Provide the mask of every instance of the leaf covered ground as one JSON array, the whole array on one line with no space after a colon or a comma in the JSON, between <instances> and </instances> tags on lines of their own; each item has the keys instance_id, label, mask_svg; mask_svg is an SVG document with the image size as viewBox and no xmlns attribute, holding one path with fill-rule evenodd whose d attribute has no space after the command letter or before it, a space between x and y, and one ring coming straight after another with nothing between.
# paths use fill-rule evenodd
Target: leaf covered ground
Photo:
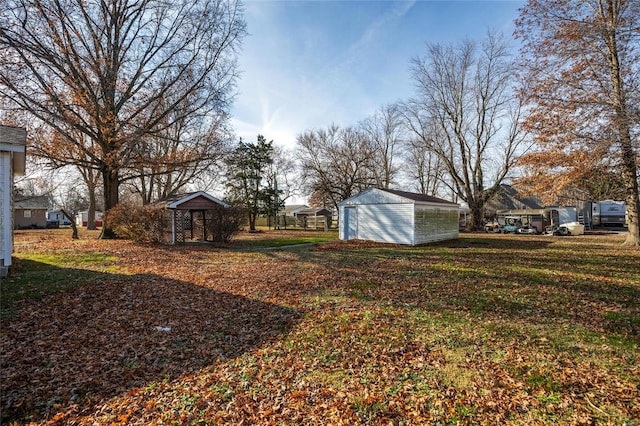
<instances>
[{"instance_id":1,"label":"leaf covered ground","mask_svg":"<svg viewBox=\"0 0 640 426\"><path fill-rule=\"evenodd\" d=\"M76 424L405 424L636 424L640 423L640 250L621 247L625 235L558 237L463 234L460 239L416 248L361 242L327 242L313 246L272 250L257 248L243 249L241 240L228 247L143 245L125 241L102 241L87 233L77 242L61 231L27 231L16 234L17 268L2 284L4 313L0 333L1 423ZM267 233L250 238L281 238L281 234Z\"/></svg>"}]
</instances>

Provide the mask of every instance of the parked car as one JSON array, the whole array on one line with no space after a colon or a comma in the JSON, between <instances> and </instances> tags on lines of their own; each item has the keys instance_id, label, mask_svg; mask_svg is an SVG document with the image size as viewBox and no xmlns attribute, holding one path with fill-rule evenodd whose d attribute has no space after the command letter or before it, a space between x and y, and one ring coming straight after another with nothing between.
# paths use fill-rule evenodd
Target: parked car
<instances>
[{"instance_id":1,"label":"parked car","mask_svg":"<svg viewBox=\"0 0 640 426\"><path fill-rule=\"evenodd\" d=\"M501 226L497 223L486 223L484 227L485 232L490 233L500 233L501 231Z\"/></svg>"},{"instance_id":2,"label":"parked car","mask_svg":"<svg viewBox=\"0 0 640 426\"><path fill-rule=\"evenodd\" d=\"M568 236L572 235L569 229L564 225L560 225L562 226L554 227L548 227L545 232L545 235L562 236Z\"/></svg>"},{"instance_id":3,"label":"parked car","mask_svg":"<svg viewBox=\"0 0 640 426\"><path fill-rule=\"evenodd\" d=\"M534 226L525 226L518 228L517 233L520 234L530 234L534 235L538 234L538 231L536 227Z\"/></svg>"}]
</instances>

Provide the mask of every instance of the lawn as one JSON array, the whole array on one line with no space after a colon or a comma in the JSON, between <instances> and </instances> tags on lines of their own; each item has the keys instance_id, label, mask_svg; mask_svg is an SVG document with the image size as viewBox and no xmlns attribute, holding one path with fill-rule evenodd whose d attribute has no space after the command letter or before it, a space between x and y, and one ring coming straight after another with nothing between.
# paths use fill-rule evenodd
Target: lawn
<instances>
[{"instance_id":1,"label":"lawn","mask_svg":"<svg viewBox=\"0 0 640 426\"><path fill-rule=\"evenodd\" d=\"M320 233L265 232L221 248L201 245L175 247L95 240L96 233L84 233L74 242L64 230L52 231L21 231L15 236L18 267L2 284L2 320L0 332L1 423L78 424L454 424L594 424L637 425L640 421L640 250L622 248L623 234L563 237L463 234L459 240L412 248L363 242L332 241L293 247L284 241L302 243L328 239Z\"/></svg>"}]
</instances>

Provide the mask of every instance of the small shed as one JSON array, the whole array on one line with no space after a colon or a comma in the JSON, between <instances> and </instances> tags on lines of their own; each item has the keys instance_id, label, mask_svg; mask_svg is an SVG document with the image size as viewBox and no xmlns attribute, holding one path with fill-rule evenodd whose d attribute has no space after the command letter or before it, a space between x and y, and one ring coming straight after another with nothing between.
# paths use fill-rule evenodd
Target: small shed
<instances>
[{"instance_id":1,"label":"small shed","mask_svg":"<svg viewBox=\"0 0 640 426\"><path fill-rule=\"evenodd\" d=\"M26 129L22 128L0 125L0 277L6 275L8 268L11 264L11 258L13 250L13 183L14 175L24 175L26 162Z\"/></svg>"},{"instance_id":2,"label":"small shed","mask_svg":"<svg viewBox=\"0 0 640 426\"><path fill-rule=\"evenodd\" d=\"M188 240L208 241L212 239L208 235L209 224L214 218L213 212L217 209L230 207L227 204L220 200L203 191L173 195L154 202L154 206L167 209L171 215L171 244L182 243Z\"/></svg>"},{"instance_id":3,"label":"small shed","mask_svg":"<svg viewBox=\"0 0 640 426\"><path fill-rule=\"evenodd\" d=\"M311 228L314 229L322 229L327 230L330 228L332 221L332 212L325 208L306 208L293 213L299 222L299 225L305 229Z\"/></svg>"},{"instance_id":4,"label":"small shed","mask_svg":"<svg viewBox=\"0 0 640 426\"><path fill-rule=\"evenodd\" d=\"M370 188L339 203L339 215L340 219L339 236L342 240L358 239L397 244L416 245L443 240L459 238L459 205L442 199L422 194L401 191L376 188Z\"/></svg>"}]
</instances>

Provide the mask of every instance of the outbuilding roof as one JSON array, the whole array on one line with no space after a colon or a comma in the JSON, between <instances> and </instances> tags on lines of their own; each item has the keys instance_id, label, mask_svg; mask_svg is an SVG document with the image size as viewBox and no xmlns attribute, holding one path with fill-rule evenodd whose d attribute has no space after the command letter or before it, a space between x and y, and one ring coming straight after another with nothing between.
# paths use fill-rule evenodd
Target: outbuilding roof
<instances>
[{"instance_id":1,"label":"outbuilding roof","mask_svg":"<svg viewBox=\"0 0 640 426\"><path fill-rule=\"evenodd\" d=\"M316 216L331 215L332 213L329 209L323 208L305 208L307 209L300 210L294 213L295 215L300 216Z\"/></svg>"},{"instance_id":2,"label":"outbuilding roof","mask_svg":"<svg viewBox=\"0 0 640 426\"><path fill-rule=\"evenodd\" d=\"M377 189L415 201L421 202L425 202L458 205L455 203L439 198L424 194L408 192L404 191L387 189L377 188Z\"/></svg>"},{"instance_id":3,"label":"outbuilding roof","mask_svg":"<svg viewBox=\"0 0 640 426\"><path fill-rule=\"evenodd\" d=\"M186 204L193 200L195 200L200 197L205 200L213 204L217 204L226 208L230 206L221 200L203 191L198 191L196 192L177 194L165 197L153 203L154 205L163 206L168 209L175 209L179 208L184 204Z\"/></svg>"},{"instance_id":4,"label":"outbuilding roof","mask_svg":"<svg viewBox=\"0 0 640 426\"><path fill-rule=\"evenodd\" d=\"M395 203L412 204L418 203L425 204L440 204L444 206L455 207L460 208L458 204L439 198L423 194L397 190L386 189L371 187L359 193L340 202L338 205L341 206L364 203L367 204L397 204Z\"/></svg>"},{"instance_id":5,"label":"outbuilding roof","mask_svg":"<svg viewBox=\"0 0 640 426\"><path fill-rule=\"evenodd\" d=\"M287 215L291 215L295 213L296 212L309 208L309 206L304 204L297 204L295 205L285 205L285 207L279 211L282 212L280 213Z\"/></svg>"}]
</instances>

